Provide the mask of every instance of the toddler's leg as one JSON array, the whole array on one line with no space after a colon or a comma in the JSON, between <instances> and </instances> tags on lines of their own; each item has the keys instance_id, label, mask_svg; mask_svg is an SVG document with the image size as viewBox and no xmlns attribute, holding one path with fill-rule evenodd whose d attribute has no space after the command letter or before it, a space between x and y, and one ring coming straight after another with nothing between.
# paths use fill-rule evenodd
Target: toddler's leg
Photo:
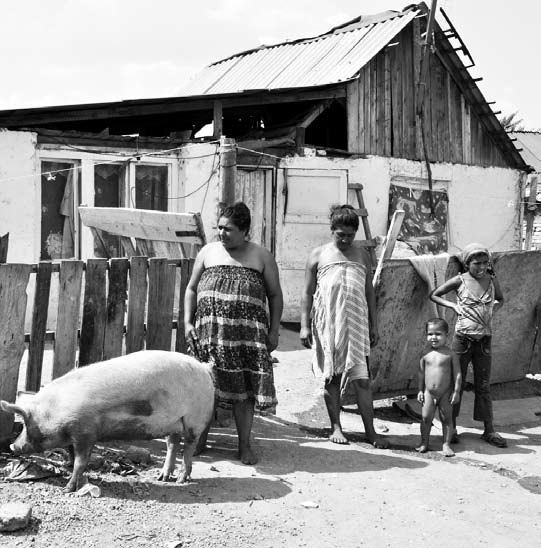
<instances>
[{"instance_id":1,"label":"toddler's leg","mask_svg":"<svg viewBox=\"0 0 541 548\"><path fill-rule=\"evenodd\" d=\"M449 399L449 393L442 396L438 403L439 414L442 426L443 438L443 446L442 451L445 457L450 457L456 455L450 446L454 431L452 416L453 412Z\"/></svg>"},{"instance_id":2,"label":"toddler's leg","mask_svg":"<svg viewBox=\"0 0 541 548\"><path fill-rule=\"evenodd\" d=\"M417 452L423 453L427 452L429 447L429 437L433 419L434 418L435 408L434 400L431 394L425 389L423 408L422 406L422 419L420 427L421 431L421 445L416 448Z\"/></svg>"}]
</instances>

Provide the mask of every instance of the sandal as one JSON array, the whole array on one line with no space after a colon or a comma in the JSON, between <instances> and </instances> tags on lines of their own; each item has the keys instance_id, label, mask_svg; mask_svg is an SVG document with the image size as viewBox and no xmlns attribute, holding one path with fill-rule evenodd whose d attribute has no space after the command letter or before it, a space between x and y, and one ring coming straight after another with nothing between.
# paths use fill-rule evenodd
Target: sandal
<instances>
[{"instance_id":1,"label":"sandal","mask_svg":"<svg viewBox=\"0 0 541 548\"><path fill-rule=\"evenodd\" d=\"M496 432L492 432L488 433L484 433L480 436L483 440L492 445L499 448L503 448L507 447L507 441Z\"/></svg>"}]
</instances>

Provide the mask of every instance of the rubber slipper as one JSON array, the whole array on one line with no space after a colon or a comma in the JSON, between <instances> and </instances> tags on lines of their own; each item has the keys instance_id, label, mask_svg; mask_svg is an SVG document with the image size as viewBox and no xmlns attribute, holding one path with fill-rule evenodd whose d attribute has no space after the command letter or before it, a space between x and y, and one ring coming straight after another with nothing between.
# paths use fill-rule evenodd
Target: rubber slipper
<instances>
[{"instance_id":1,"label":"rubber slipper","mask_svg":"<svg viewBox=\"0 0 541 548\"><path fill-rule=\"evenodd\" d=\"M488 443L494 446L499 448L503 448L507 447L507 441L494 431L490 433L485 433L481 435L481 438Z\"/></svg>"}]
</instances>

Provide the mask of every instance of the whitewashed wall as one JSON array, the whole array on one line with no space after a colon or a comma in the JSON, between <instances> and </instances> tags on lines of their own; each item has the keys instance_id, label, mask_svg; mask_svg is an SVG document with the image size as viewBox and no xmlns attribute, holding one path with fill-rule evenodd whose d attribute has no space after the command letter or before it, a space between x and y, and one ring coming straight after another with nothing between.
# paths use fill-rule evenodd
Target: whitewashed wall
<instances>
[{"instance_id":1,"label":"whitewashed wall","mask_svg":"<svg viewBox=\"0 0 541 548\"><path fill-rule=\"evenodd\" d=\"M474 241L484 243L493 251L520 250L520 230L521 174L517 170L498 168L487 168L454 164L435 164L431 166L435 190L446 189L449 195L448 228L449 254L457 253L467 244ZM421 162L379 157L371 157L359 159L336 159L315 156L286 158L280 165L286 172L295 173L299 170L332 170L336 173L347 170L347 182L364 184L363 194L372 236L385 235L388 228L388 213L389 189L391 184L410 185L414 188L427 188L425 165ZM299 224L295 226L295 239L290 238L286 220L280 225L280 212L284 202L284 180L289 179L290 185L294 183L291 177L279 177L277 224L277 261L280 267L286 306L283 321L300 321L300 297L303 281L303 266L312 248L329 240L329 225ZM306 200L312 200L314 209L322 210L321 200L332 194L327 191L323 194L316 192L306 195ZM355 194L350 191L347 203L357 205ZM360 240L364 238L362 227L358 234ZM288 259L289 255L295 255L295 262ZM339 177L334 184L344 184ZM310 209L309 203L303 206Z\"/></svg>"},{"instance_id":2,"label":"whitewashed wall","mask_svg":"<svg viewBox=\"0 0 541 548\"><path fill-rule=\"evenodd\" d=\"M10 232L7 261L12 263L33 261L39 251L39 235L41 216L39 199L40 193L40 181L39 160L36 148L37 137L35 133L4 131L0 131L0 235Z\"/></svg>"}]
</instances>

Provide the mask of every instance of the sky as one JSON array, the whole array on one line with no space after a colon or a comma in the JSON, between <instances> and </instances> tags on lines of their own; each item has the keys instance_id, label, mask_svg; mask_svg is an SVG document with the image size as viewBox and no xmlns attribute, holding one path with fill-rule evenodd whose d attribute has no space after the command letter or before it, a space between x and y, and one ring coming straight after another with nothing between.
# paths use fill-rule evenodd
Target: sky
<instances>
[{"instance_id":1,"label":"sky","mask_svg":"<svg viewBox=\"0 0 541 548\"><path fill-rule=\"evenodd\" d=\"M204 66L233 54L265 44L269 45L293 39L315 36L360 15L402 9L410 2L390 0L198 0L59 0L13 0L4 6L0 27L0 110L174 96ZM470 51L476 66L470 70L473 77L483 77L478 85L488 101L496 101L492 108L506 114L517 112L526 129L541 129L541 105L536 66L541 3L536 0L438 0L437 7L445 10Z\"/></svg>"}]
</instances>

